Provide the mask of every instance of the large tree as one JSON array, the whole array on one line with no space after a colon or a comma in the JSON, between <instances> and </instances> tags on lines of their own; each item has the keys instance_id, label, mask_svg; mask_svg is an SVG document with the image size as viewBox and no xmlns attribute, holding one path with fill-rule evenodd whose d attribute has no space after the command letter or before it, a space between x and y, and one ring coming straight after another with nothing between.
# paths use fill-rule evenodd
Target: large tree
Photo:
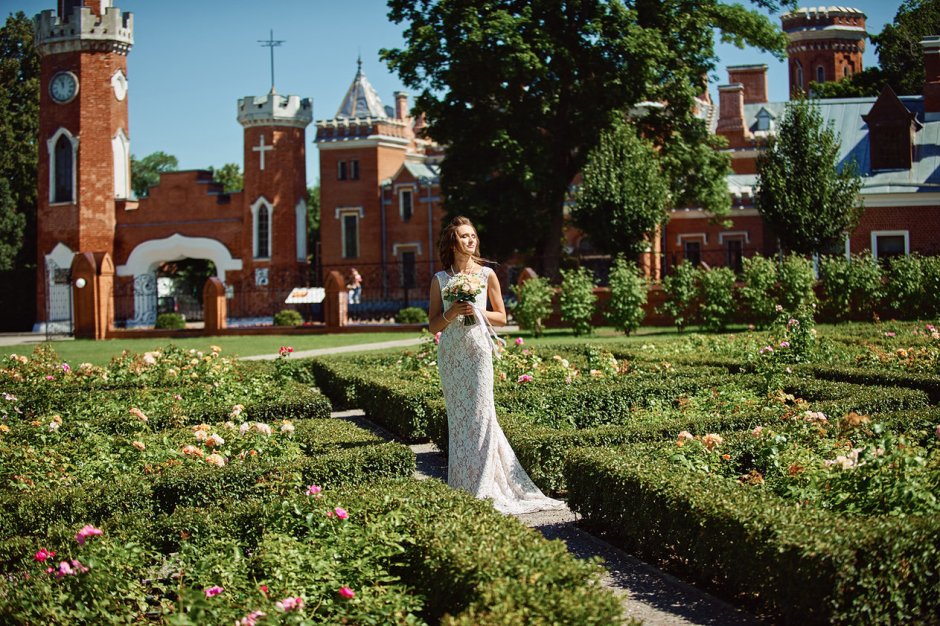
<instances>
[{"instance_id":1,"label":"large tree","mask_svg":"<svg viewBox=\"0 0 940 626\"><path fill-rule=\"evenodd\" d=\"M572 213L576 225L586 232L596 247L610 254L623 253L634 261L643 249L650 233L668 218L669 186L655 149L648 141L638 136L635 127L627 122L619 120L602 134L599 143L591 152L583 171L583 181L576 195Z\"/></svg>"},{"instance_id":2,"label":"large tree","mask_svg":"<svg viewBox=\"0 0 940 626\"><path fill-rule=\"evenodd\" d=\"M307 242L308 260L312 260L316 252L316 246L319 241L320 223L321 216L320 199L320 184L318 180L314 185L307 188Z\"/></svg>"},{"instance_id":3,"label":"large tree","mask_svg":"<svg viewBox=\"0 0 940 626\"><path fill-rule=\"evenodd\" d=\"M776 134L757 158L758 179L754 204L766 222L777 234L784 249L801 254L818 253L840 242L857 224L863 210L858 193L862 184L855 161L839 162L840 141L831 127L824 124L817 105L804 98L799 98L788 103Z\"/></svg>"},{"instance_id":4,"label":"large tree","mask_svg":"<svg viewBox=\"0 0 940 626\"><path fill-rule=\"evenodd\" d=\"M37 200L38 135L39 119L39 59L34 47L32 21L22 12L9 15L0 32L0 178L7 182L0 191L0 268L8 268L14 264L19 266L34 265L36 256L35 243Z\"/></svg>"},{"instance_id":5,"label":"large tree","mask_svg":"<svg viewBox=\"0 0 940 626\"><path fill-rule=\"evenodd\" d=\"M449 214L464 213L476 221L490 254L502 257L517 249L536 252L544 270L553 275L560 259L565 197L571 183L613 117L646 100L665 103L665 107L649 117L651 127L643 134L659 139L662 148L680 145L667 170L673 174L684 168L675 197L699 203L723 198L713 209L727 208L727 199L713 190L724 184L723 178L688 176L696 159L706 154L696 149L708 136L704 123L694 117L693 97L704 90L704 77L715 67L714 34L716 28L724 39L782 53L786 40L769 19L757 11L713 0L428 0L389 0L390 20L407 24L404 49L382 50L382 56L408 87L417 91L416 108L427 115L430 136L446 147L447 155L442 167L442 186ZM773 0L752 0L753 4L775 11L781 3ZM709 165L722 162L707 155Z\"/></svg>"},{"instance_id":6,"label":"large tree","mask_svg":"<svg viewBox=\"0 0 940 626\"><path fill-rule=\"evenodd\" d=\"M869 36L879 56L879 66L870 67L843 80L813 86L814 96L827 98L840 97L877 96L887 83L899 94L921 94L924 81L924 53L920 41L930 35L940 34L940 0L903 0L892 23L885 25L880 34Z\"/></svg>"},{"instance_id":7,"label":"large tree","mask_svg":"<svg viewBox=\"0 0 940 626\"><path fill-rule=\"evenodd\" d=\"M147 196L150 188L158 185L160 173L178 170L178 159L174 156L161 151L157 151L146 156L139 160L131 154L131 186L138 199Z\"/></svg>"}]
</instances>

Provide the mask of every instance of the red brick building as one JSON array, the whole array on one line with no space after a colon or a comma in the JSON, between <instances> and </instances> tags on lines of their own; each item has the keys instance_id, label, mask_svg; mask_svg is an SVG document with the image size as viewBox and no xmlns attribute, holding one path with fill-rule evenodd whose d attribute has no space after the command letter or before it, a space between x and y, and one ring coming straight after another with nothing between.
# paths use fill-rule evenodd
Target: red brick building
<instances>
[{"instance_id":1,"label":"red brick building","mask_svg":"<svg viewBox=\"0 0 940 626\"><path fill-rule=\"evenodd\" d=\"M388 311L397 310L398 305L421 303L427 299L427 286L433 273L439 270L437 243L443 213L439 191L439 164L443 156L438 145L422 136L423 121L410 118L407 93L396 92L394 107L384 105L363 72L360 63L355 76L334 118L317 121L316 145L320 152L320 187L321 213L319 263L321 272L336 269L348 275L354 267L362 277L362 303L352 301L351 311L371 300L396 301Z\"/></svg>"},{"instance_id":2,"label":"red brick building","mask_svg":"<svg viewBox=\"0 0 940 626\"><path fill-rule=\"evenodd\" d=\"M926 78L923 93L897 96L888 88L876 98L825 99L817 101L824 123L831 124L841 139L840 163L857 162L863 182L860 199L865 209L860 223L843 245L845 254L869 253L876 257L917 252L930 255L940 254L940 41L940 36L922 41ZM714 265L738 266L742 255L774 253L777 238L767 230L753 205L753 192L757 182L756 162L759 151L783 113L787 102L768 102L766 65L729 67L729 83L719 86L719 113L713 129L727 139L733 172L728 181L733 200L730 228L709 224L708 216L694 210L675 211L666 228L664 245L669 263L686 258ZM791 92L811 90L811 83L840 80L862 69L866 15L855 9L840 7L803 8L782 16L782 27L789 37L788 64Z\"/></svg>"},{"instance_id":3,"label":"red brick building","mask_svg":"<svg viewBox=\"0 0 940 626\"><path fill-rule=\"evenodd\" d=\"M127 55L133 45L133 17L105 0L59 0L57 10L44 11L35 18L36 40L41 62L37 304L38 328L71 318L71 287L67 272L76 253L108 253L115 265L114 317L130 326L153 325L157 312L156 271L162 264L187 258L213 261L217 277L226 284L229 314L234 318L269 317L280 307L292 287L307 284L305 130L312 120L311 100L274 93L239 100L236 115L244 130L244 190L226 194L206 170L164 174L146 198L133 199L130 188L130 130L128 116L129 89Z\"/></svg>"}]
</instances>

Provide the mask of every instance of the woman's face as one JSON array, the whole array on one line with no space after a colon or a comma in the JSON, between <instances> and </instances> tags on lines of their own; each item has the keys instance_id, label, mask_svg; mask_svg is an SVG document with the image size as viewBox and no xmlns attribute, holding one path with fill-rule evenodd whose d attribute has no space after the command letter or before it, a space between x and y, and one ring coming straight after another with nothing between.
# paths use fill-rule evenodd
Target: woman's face
<instances>
[{"instance_id":1,"label":"woman's face","mask_svg":"<svg viewBox=\"0 0 940 626\"><path fill-rule=\"evenodd\" d=\"M472 226L466 224L459 226L456 230L456 239L455 252L470 255L476 254L478 243L476 232Z\"/></svg>"}]
</instances>

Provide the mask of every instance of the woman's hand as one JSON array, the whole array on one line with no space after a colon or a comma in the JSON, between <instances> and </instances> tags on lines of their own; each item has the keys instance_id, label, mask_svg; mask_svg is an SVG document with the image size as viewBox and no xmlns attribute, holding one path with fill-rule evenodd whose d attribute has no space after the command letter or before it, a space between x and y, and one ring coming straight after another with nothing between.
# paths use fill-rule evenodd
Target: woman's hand
<instances>
[{"instance_id":1,"label":"woman's hand","mask_svg":"<svg viewBox=\"0 0 940 626\"><path fill-rule=\"evenodd\" d=\"M452 321L459 315L472 316L474 308L470 302L456 302L447 310L447 318Z\"/></svg>"}]
</instances>

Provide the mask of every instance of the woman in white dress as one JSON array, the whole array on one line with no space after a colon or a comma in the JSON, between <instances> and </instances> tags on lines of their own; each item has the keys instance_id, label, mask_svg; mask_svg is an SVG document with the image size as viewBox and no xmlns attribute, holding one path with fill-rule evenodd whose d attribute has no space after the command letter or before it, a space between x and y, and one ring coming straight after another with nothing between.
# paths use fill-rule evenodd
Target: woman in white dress
<instances>
[{"instance_id":1,"label":"woman in white dress","mask_svg":"<svg viewBox=\"0 0 940 626\"><path fill-rule=\"evenodd\" d=\"M564 507L564 503L544 496L523 469L497 421L493 396L493 340L490 333L490 327L506 325L506 314L497 277L492 270L482 265L477 234L470 220L459 216L444 227L439 244L439 254L444 270L435 275L430 286L429 328L432 333L441 332L437 361L447 410L449 434L448 484L454 488L462 489L481 499L491 498L496 509L507 514L519 514ZM485 287L473 302L456 302L445 298L442 292L449 281L461 274L479 277ZM465 324L466 316L474 320L472 324ZM493 310L486 310L487 298Z\"/></svg>"}]
</instances>

